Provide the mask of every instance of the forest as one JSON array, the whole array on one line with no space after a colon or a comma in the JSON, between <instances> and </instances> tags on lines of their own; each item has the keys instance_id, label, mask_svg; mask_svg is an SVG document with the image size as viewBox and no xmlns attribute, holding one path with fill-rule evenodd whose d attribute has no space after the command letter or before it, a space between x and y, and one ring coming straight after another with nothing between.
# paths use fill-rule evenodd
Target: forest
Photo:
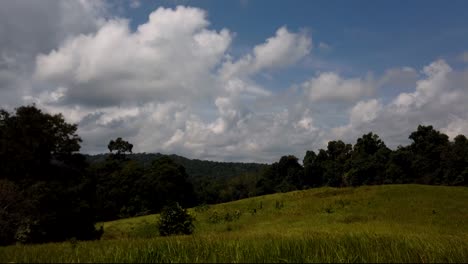
<instances>
[{"instance_id":1,"label":"forest","mask_svg":"<svg viewBox=\"0 0 468 264\"><path fill-rule=\"evenodd\" d=\"M301 164L296 156L286 155L273 164L231 163L192 160L174 155L132 153L133 144L121 138L109 139L108 153L99 155L88 155L80 153L81 138L77 133L78 125L67 123L62 114L49 114L33 105L17 107L14 112L0 111L0 245L19 243L40 243L70 239L85 240L99 239L104 230L95 227L96 222L157 213L167 204L177 202L184 207L219 203L268 194L328 186L339 187L370 185L417 183L431 185L468 186L468 141L465 135L459 135L452 139L429 125L418 125L409 136L411 144L392 150L373 131L363 135L352 145L339 140L328 142L326 149L307 150Z\"/></svg>"}]
</instances>

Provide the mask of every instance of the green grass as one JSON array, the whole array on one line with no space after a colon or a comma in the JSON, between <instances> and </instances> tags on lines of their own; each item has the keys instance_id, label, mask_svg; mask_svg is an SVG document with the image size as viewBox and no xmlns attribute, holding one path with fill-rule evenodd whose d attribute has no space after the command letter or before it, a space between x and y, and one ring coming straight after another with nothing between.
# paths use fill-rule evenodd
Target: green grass
<instances>
[{"instance_id":1,"label":"green grass","mask_svg":"<svg viewBox=\"0 0 468 264\"><path fill-rule=\"evenodd\" d=\"M155 223L158 215L150 215L102 223L105 231L101 241L53 243L40 245L19 245L0 248L0 262L468 262L468 187L456 187L410 185L387 185L381 186L350 188L322 188L263 196L222 204L193 208L189 210L196 218L194 235L189 236L159 237ZM227 213L229 221L225 220Z\"/></svg>"}]
</instances>

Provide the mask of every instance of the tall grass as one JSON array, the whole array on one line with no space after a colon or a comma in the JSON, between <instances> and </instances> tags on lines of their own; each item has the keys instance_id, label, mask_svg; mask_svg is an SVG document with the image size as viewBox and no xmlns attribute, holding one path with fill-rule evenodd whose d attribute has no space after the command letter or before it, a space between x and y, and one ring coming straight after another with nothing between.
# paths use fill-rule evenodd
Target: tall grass
<instances>
[{"instance_id":1,"label":"tall grass","mask_svg":"<svg viewBox=\"0 0 468 264\"><path fill-rule=\"evenodd\" d=\"M410 185L392 185L341 189L323 188L257 197L223 204L193 208L189 211L197 217L195 234L190 236L159 237L156 225L157 214L103 223L105 232L102 240L86 242L76 241L38 245L0 247L0 262L215 262L408 262L468 262L468 187L453 187Z\"/></svg>"},{"instance_id":2,"label":"tall grass","mask_svg":"<svg viewBox=\"0 0 468 264\"><path fill-rule=\"evenodd\" d=\"M390 236L362 233L336 234L332 235L325 233L311 233L295 237L270 236L256 237L242 237L226 235L218 236L193 236L146 239L131 239L90 242L66 243L25 246L14 246L0 249L0 259L5 262L39 262L43 263L58 262L129 262L133 263L150 262L193 262L200 263L213 262L217 263L224 262L244 263L249 262L379 262L395 262L399 263L416 262L460 263L468 261L468 249L466 245L466 240L456 237L444 236L433 237L417 236Z\"/></svg>"}]
</instances>

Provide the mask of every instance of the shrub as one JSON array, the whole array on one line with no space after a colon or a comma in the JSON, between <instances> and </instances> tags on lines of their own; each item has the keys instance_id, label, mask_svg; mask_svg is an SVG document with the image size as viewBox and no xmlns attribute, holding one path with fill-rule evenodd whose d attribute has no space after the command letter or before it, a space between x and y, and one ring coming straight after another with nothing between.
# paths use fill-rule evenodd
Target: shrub
<instances>
[{"instance_id":1,"label":"shrub","mask_svg":"<svg viewBox=\"0 0 468 264\"><path fill-rule=\"evenodd\" d=\"M195 218L189 214L186 209L182 208L178 203L176 203L169 206L164 207L160 215L159 224L158 223L159 232L161 236L177 235L184 234L192 234L194 230L194 226L193 222Z\"/></svg>"},{"instance_id":2,"label":"shrub","mask_svg":"<svg viewBox=\"0 0 468 264\"><path fill-rule=\"evenodd\" d=\"M217 211L213 211L209 216L208 221L213 224L221 223L222 219L218 212Z\"/></svg>"}]
</instances>

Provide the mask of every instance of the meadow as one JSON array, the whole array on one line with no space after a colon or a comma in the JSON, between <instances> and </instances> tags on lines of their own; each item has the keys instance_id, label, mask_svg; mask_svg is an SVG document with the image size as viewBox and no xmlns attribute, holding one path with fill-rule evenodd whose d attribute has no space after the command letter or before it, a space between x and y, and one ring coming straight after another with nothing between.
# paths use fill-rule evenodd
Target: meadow
<instances>
[{"instance_id":1,"label":"meadow","mask_svg":"<svg viewBox=\"0 0 468 264\"><path fill-rule=\"evenodd\" d=\"M250 198L223 204L198 206L188 211L195 216L195 234L186 236L160 237L156 226L158 215L150 215L99 223L105 230L100 241L71 241L36 245L17 245L0 248L0 262L66 262L70 263L83 262L256 262L367 262L468 262L468 188L409 184L397 185L363 186L355 188L334 188L326 187Z\"/></svg>"}]
</instances>

